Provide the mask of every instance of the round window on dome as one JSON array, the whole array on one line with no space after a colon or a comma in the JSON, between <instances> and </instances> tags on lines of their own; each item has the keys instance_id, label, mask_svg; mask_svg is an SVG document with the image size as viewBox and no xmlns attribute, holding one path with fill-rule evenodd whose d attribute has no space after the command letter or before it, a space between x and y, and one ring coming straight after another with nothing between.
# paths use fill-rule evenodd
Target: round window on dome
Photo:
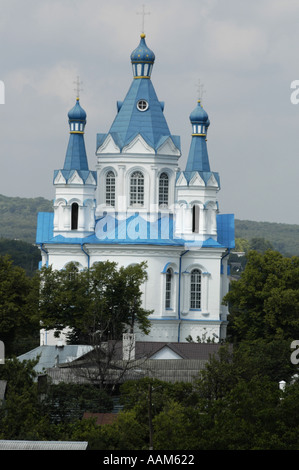
<instances>
[{"instance_id":1,"label":"round window on dome","mask_svg":"<svg viewBox=\"0 0 299 470\"><path fill-rule=\"evenodd\" d=\"M149 106L148 102L146 100L142 99L137 102L137 108L138 110L143 112L147 110Z\"/></svg>"}]
</instances>

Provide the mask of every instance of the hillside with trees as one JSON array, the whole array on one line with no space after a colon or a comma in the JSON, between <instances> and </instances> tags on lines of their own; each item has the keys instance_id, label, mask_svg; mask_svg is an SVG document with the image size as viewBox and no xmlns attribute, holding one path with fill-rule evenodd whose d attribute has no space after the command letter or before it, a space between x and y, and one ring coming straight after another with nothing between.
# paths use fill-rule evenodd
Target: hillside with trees
<instances>
[{"instance_id":1,"label":"hillside with trees","mask_svg":"<svg viewBox=\"0 0 299 470\"><path fill-rule=\"evenodd\" d=\"M242 238L249 240L256 238L264 239L270 242L274 249L287 256L299 255L299 225L291 224L274 223L266 222L259 222L244 220L235 219L235 234L236 238Z\"/></svg>"},{"instance_id":2,"label":"hillside with trees","mask_svg":"<svg viewBox=\"0 0 299 470\"><path fill-rule=\"evenodd\" d=\"M34 243L36 234L37 216L38 212L52 212L53 210L52 202L41 197L37 198L31 198L9 197L0 194L0 238L3 238L16 240L21 240L30 243Z\"/></svg>"}]
</instances>

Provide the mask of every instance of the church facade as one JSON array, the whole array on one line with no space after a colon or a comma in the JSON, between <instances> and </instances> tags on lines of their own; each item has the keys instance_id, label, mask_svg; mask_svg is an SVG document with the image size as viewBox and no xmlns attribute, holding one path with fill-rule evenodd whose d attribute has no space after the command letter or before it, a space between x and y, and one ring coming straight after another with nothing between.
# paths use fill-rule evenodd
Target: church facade
<instances>
[{"instance_id":1,"label":"church facade","mask_svg":"<svg viewBox=\"0 0 299 470\"><path fill-rule=\"evenodd\" d=\"M135 331L137 340L152 341L185 342L187 337L218 341L226 336L227 308L221 303L228 289L228 253L234 246L234 214L220 214L218 202L220 183L219 173L211 171L207 147L207 134L210 123L208 115L199 100L190 115L191 139L186 167L181 169L178 162L181 157L180 138L171 134L164 115L164 103L158 100L151 78L155 55L148 47L142 33L139 45L131 54L133 80L124 100L117 102L117 113L108 133L98 133L97 138L95 171L90 171L84 140L86 114L77 97L75 105L68 114L70 133L63 168L54 171L54 194L53 213L38 213L36 244L41 248L42 264L52 265L54 269L62 269L71 261L77 262L82 269L90 267L95 262L110 260L124 266L147 261L148 279L143 286L143 307L151 311L151 331L147 337ZM41 344L57 344L53 332L41 331Z\"/></svg>"}]
</instances>

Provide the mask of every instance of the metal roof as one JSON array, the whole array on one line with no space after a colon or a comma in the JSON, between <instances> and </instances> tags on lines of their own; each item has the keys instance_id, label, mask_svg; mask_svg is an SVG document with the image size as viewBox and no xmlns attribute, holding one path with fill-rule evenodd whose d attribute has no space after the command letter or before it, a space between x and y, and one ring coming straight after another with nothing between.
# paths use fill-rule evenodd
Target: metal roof
<instances>
[{"instance_id":1,"label":"metal roof","mask_svg":"<svg viewBox=\"0 0 299 470\"><path fill-rule=\"evenodd\" d=\"M43 372L43 370L56 366L60 364L67 363L79 358L88 353L92 348L92 346L84 345L65 345L61 347L52 345L42 345L18 357L18 360L22 361L25 360L30 360L39 358L39 363L35 366L34 370L39 373Z\"/></svg>"},{"instance_id":2,"label":"metal roof","mask_svg":"<svg viewBox=\"0 0 299 470\"><path fill-rule=\"evenodd\" d=\"M60 235L54 237L53 230L53 225L54 213L38 213L36 241L37 244L47 243L64 244L110 244L145 245L176 246L183 247L187 245L190 247L211 248L234 248L234 214L217 214L217 240L210 238L205 241L199 241L185 240L174 235L174 223L172 215L168 218L160 217L154 221L149 221L138 214L134 215L122 220L117 220L117 213L114 215L105 215L106 230L101 232L100 228L102 223L100 218L96 222L96 227L95 234L81 238L72 238L64 237ZM135 229L138 224L138 233Z\"/></svg>"},{"instance_id":3,"label":"metal roof","mask_svg":"<svg viewBox=\"0 0 299 470\"><path fill-rule=\"evenodd\" d=\"M0 440L0 451L5 450L86 450L88 442L84 441L32 441L23 440Z\"/></svg>"}]
</instances>

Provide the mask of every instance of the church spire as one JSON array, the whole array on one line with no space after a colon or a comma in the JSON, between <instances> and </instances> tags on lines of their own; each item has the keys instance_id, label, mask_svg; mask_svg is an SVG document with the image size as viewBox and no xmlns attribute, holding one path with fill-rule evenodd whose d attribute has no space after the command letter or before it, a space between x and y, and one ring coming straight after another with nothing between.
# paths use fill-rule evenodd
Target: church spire
<instances>
[{"instance_id":1,"label":"church spire","mask_svg":"<svg viewBox=\"0 0 299 470\"><path fill-rule=\"evenodd\" d=\"M88 164L85 146L84 137L84 133L86 122L86 113L81 106L79 101L79 97L77 95L75 106L70 110L68 114L70 130L70 134L69 141L66 153L64 165L64 170L88 170Z\"/></svg>"},{"instance_id":2,"label":"church spire","mask_svg":"<svg viewBox=\"0 0 299 470\"><path fill-rule=\"evenodd\" d=\"M201 105L201 101L198 99L197 105L190 115L190 120L192 127L192 137L187 163L185 172L201 171L209 172L210 168L206 140L207 133L210 123L208 115Z\"/></svg>"}]
</instances>

